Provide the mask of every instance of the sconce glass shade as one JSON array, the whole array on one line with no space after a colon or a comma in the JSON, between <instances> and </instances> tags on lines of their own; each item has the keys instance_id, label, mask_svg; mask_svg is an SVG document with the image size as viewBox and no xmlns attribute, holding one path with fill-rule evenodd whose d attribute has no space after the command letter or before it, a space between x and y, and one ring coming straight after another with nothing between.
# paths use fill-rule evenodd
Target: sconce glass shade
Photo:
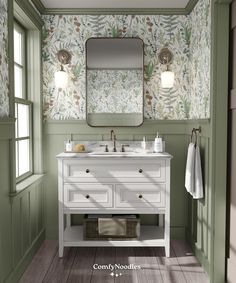
<instances>
[{"instance_id":1,"label":"sconce glass shade","mask_svg":"<svg viewBox=\"0 0 236 283\"><path fill-rule=\"evenodd\" d=\"M162 71L161 78L161 87L164 88L172 88L174 84L174 72L168 71L164 71L163 73Z\"/></svg>"},{"instance_id":2,"label":"sconce glass shade","mask_svg":"<svg viewBox=\"0 0 236 283\"><path fill-rule=\"evenodd\" d=\"M58 88L66 88L68 85L68 73L67 75L66 71L62 70L55 72L54 76L55 82L55 86Z\"/></svg>"}]
</instances>

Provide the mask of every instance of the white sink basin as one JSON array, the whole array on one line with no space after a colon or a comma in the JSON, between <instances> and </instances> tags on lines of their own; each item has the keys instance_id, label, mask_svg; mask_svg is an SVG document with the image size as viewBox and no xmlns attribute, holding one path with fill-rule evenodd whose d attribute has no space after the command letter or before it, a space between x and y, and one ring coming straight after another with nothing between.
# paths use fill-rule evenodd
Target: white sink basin
<instances>
[{"instance_id":1,"label":"white sink basin","mask_svg":"<svg viewBox=\"0 0 236 283\"><path fill-rule=\"evenodd\" d=\"M106 156L126 156L133 155L136 153L134 152L129 151L127 152L108 152L97 151L89 153L89 155L93 155Z\"/></svg>"}]
</instances>

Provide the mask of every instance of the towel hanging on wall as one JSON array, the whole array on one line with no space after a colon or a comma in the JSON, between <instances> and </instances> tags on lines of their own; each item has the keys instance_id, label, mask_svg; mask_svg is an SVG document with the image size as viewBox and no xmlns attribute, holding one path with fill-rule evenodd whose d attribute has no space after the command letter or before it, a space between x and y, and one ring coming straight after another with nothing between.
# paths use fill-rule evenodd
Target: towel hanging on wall
<instances>
[{"instance_id":1,"label":"towel hanging on wall","mask_svg":"<svg viewBox=\"0 0 236 283\"><path fill-rule=\"evenodd\" d=\"M192 193L193 198L195 199L199 199L203 198L203 189L202 172L201 164L200 151L199 146L196 146L195 151L195 170L194 190Z\"/></svg>"},{"instance_id":2,"label":"towel hanging on wall","mask_svg":"<svg viewBox=\"0 0 236 283\"><path fill-rule=\"evenodd\" d=\"M191 142L188 147L187 159L185 177L185 187L188 192L192 195L194 199L200 199L204 197L203 190L202 172L201 165L200 151L199 146Z\"/></svg>"},{"instance_id":3,"label":"towel hanging on wall","mask_svg":"<svg viewBox=\"0 0 236 283\"><path fill-rule=\"evenodd\" d=\"M195 145L194 143L190 143L188 147L187 160L186 166L185 179L185 184L186 190L190 193L194 191L194 180L195 158Z\"/></svg>"}]
</instances>

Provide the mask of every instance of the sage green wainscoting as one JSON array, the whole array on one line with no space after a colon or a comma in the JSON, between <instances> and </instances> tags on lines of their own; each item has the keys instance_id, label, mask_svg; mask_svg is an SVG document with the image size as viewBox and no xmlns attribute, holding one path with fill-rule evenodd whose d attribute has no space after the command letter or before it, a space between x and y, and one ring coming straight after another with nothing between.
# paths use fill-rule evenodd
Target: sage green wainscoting
<instances>
[{"instance_id":1,"label":"sage green wainscoting","mask_svg":"<svg viewBox=\"0 0 236 283\"><path fill-rule=\"evenodd\" d=\"M5 278L9 275L12 269L12 258L13 252L11 238L12 233L11 218L11 207L9 198L9 194L11 185L11 170L10 145L12 137L14 133L14 119L7 119L3 122L0 122L0 156L1 160L0 165L0 225L1 229L0 230L0 282L2 283Z\"/></svg>"},{"instance_id":2,"label":"sage green wainscoting","mask_svg":"<svg viewBox=\"0 0 236 283\"><path fill-rule=\"evenodd\" d=\"M146 136L148 141L153 141L157 131L161 134L166 143L166 151L173 155L171 163L171 238L187 238L192 245L194 249L199 248L197 255L208 271L210 249L211 221L210 205L211 189L209 186L209 153L210 125L208 120L190 121L145 121L142 126L136 128L124 127L114 128L118 140L141 141L143 136ZM60 121L50 120L52 121L45 122L44 129L45 142L44 146L45 150L44 155L45 169L47 173L45 193L46 193L45 203L46 209L46 238L57 238L58 230L57 181L57 164L56 155L63 151L64 141L68 140L71 133L74 140L109 140L111 128L92 128L87 125L85 121L68 120ZM206 198L202 201L192 200L189 196L184 187L185 173L185 168L188 144L190 140L192 128L202 126L202 132L199 140L201 148L203 172L205 185L205 192ZM156 224L156 218L145 215L142 218L144 222ZM81 221L81 218L77 218L73 221Z\"/></svg>"},{"instance_id":3,"label":"sage green wainscoting","mask_svg":"<svg viewBox=\"0 0 236 283\"><path fill-rule=\"evenodd\" d=\"M209 150L211 139L211 131L210 124L201 123L199 120L199 124L195 123L195 125L191 123L186 128L187 132L188 140L191 140L191 131L193 127L197 127L201 126L202 131L198 139L198 144L200 147L202 170L204 189L204 199L200 200L194 200L188 193L188 216L186 234L188 242L191 244L192 248L195 252L196 256L204 267L208 274L210 274L211 250L211 239L213 231L212 222L212 212L211 214L212 206L212 189L210 177L210 150Z\"/></svg>"},{"instance_id":4,"label":"sage green wainscoting","mask_svg":"<svg viewBox=\"0 0 236 283\"><path fill-rule=\"evenodd\" d=\"M11 143L14 136L14 127L15 119L2 119L0 122L0 155L1 159L0 166L0 241L0 282L17 282L27 266L30 262L37 249L45 238L44 217L43 213L44 197L44 191L42 182L39 181L27 187L26 189L11 195L12 187L12 169L13 165L11 161L12 159Z\"/></svg>"}]
</instances>

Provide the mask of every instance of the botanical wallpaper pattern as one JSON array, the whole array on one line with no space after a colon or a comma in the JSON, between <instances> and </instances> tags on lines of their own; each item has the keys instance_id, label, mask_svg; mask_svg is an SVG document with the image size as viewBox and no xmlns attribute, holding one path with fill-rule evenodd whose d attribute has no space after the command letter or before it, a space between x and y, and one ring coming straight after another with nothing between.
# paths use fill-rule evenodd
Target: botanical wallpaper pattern
<instances>
[{"instance_id":1,"label":"botanical wallpaper pattern","mask_svg":"<svg viewBox=\"0 0 236 283\"><path fill-rule=\"evenodd\" d=\"M4 117L9 115L9 99L8 94L9 90L8 85L9 84L8 77L9 76L8 71L8 27L7 23L8 19L7 10L7 0L0 0L0 117Z\"/></svg>"},{"instance_id":2,"label":"botanical wallpaper pattern","mask_svg":"<svg viewBox=\"0 0 236 283\"><path fill-rule=\"evenodd\" d=\"M211 32L211 23L210 19L211 17L210 0L200 0L190 15L191 32L190 43L190 70L191 100L190 117L197 118L210 118L210 66Z\"/></svg>"},{"instance_id":3,"label":"botanical wallpaper pattern","mask_svg":"<svg viewBox=\"0 0 236 283\"><path fill-rule=\"evenodd\" d=\"M140 37L144 42L144 115L146 119L170 119L174 120L198 118L209 118L209 83L207 79L210 73L210 0L200 0L189 16L179 15L62 15L43 15L44 24L43 33L43 53L42 51L44 78L43 86L44 108L44 119L85 119L86 113L85 68L85 41L91 37ZM160 84L160 74L166 68L158 62L158 53L167 44L175 56L171 68L175 74L175 83L173 89L161 89ZM65 90L55 88L53 74L59 67L56 53L61 49L66 49L72 53L72 59L70 65L66 67L70 77L69 87Z\"/></svg>"},{"instance_id":4,"label":"botanical wallpaper pattern","mask_svg":"<svg viewBox=\"0 0 236 283\"><path fill-rule=\"evenodd\" d=\"M88 113L141 113L143 110L142 104L143 102L143 85L142 81L143 77L143 72L140 70L87 70L87 107Z\"/></svg>"}]
</instances>

